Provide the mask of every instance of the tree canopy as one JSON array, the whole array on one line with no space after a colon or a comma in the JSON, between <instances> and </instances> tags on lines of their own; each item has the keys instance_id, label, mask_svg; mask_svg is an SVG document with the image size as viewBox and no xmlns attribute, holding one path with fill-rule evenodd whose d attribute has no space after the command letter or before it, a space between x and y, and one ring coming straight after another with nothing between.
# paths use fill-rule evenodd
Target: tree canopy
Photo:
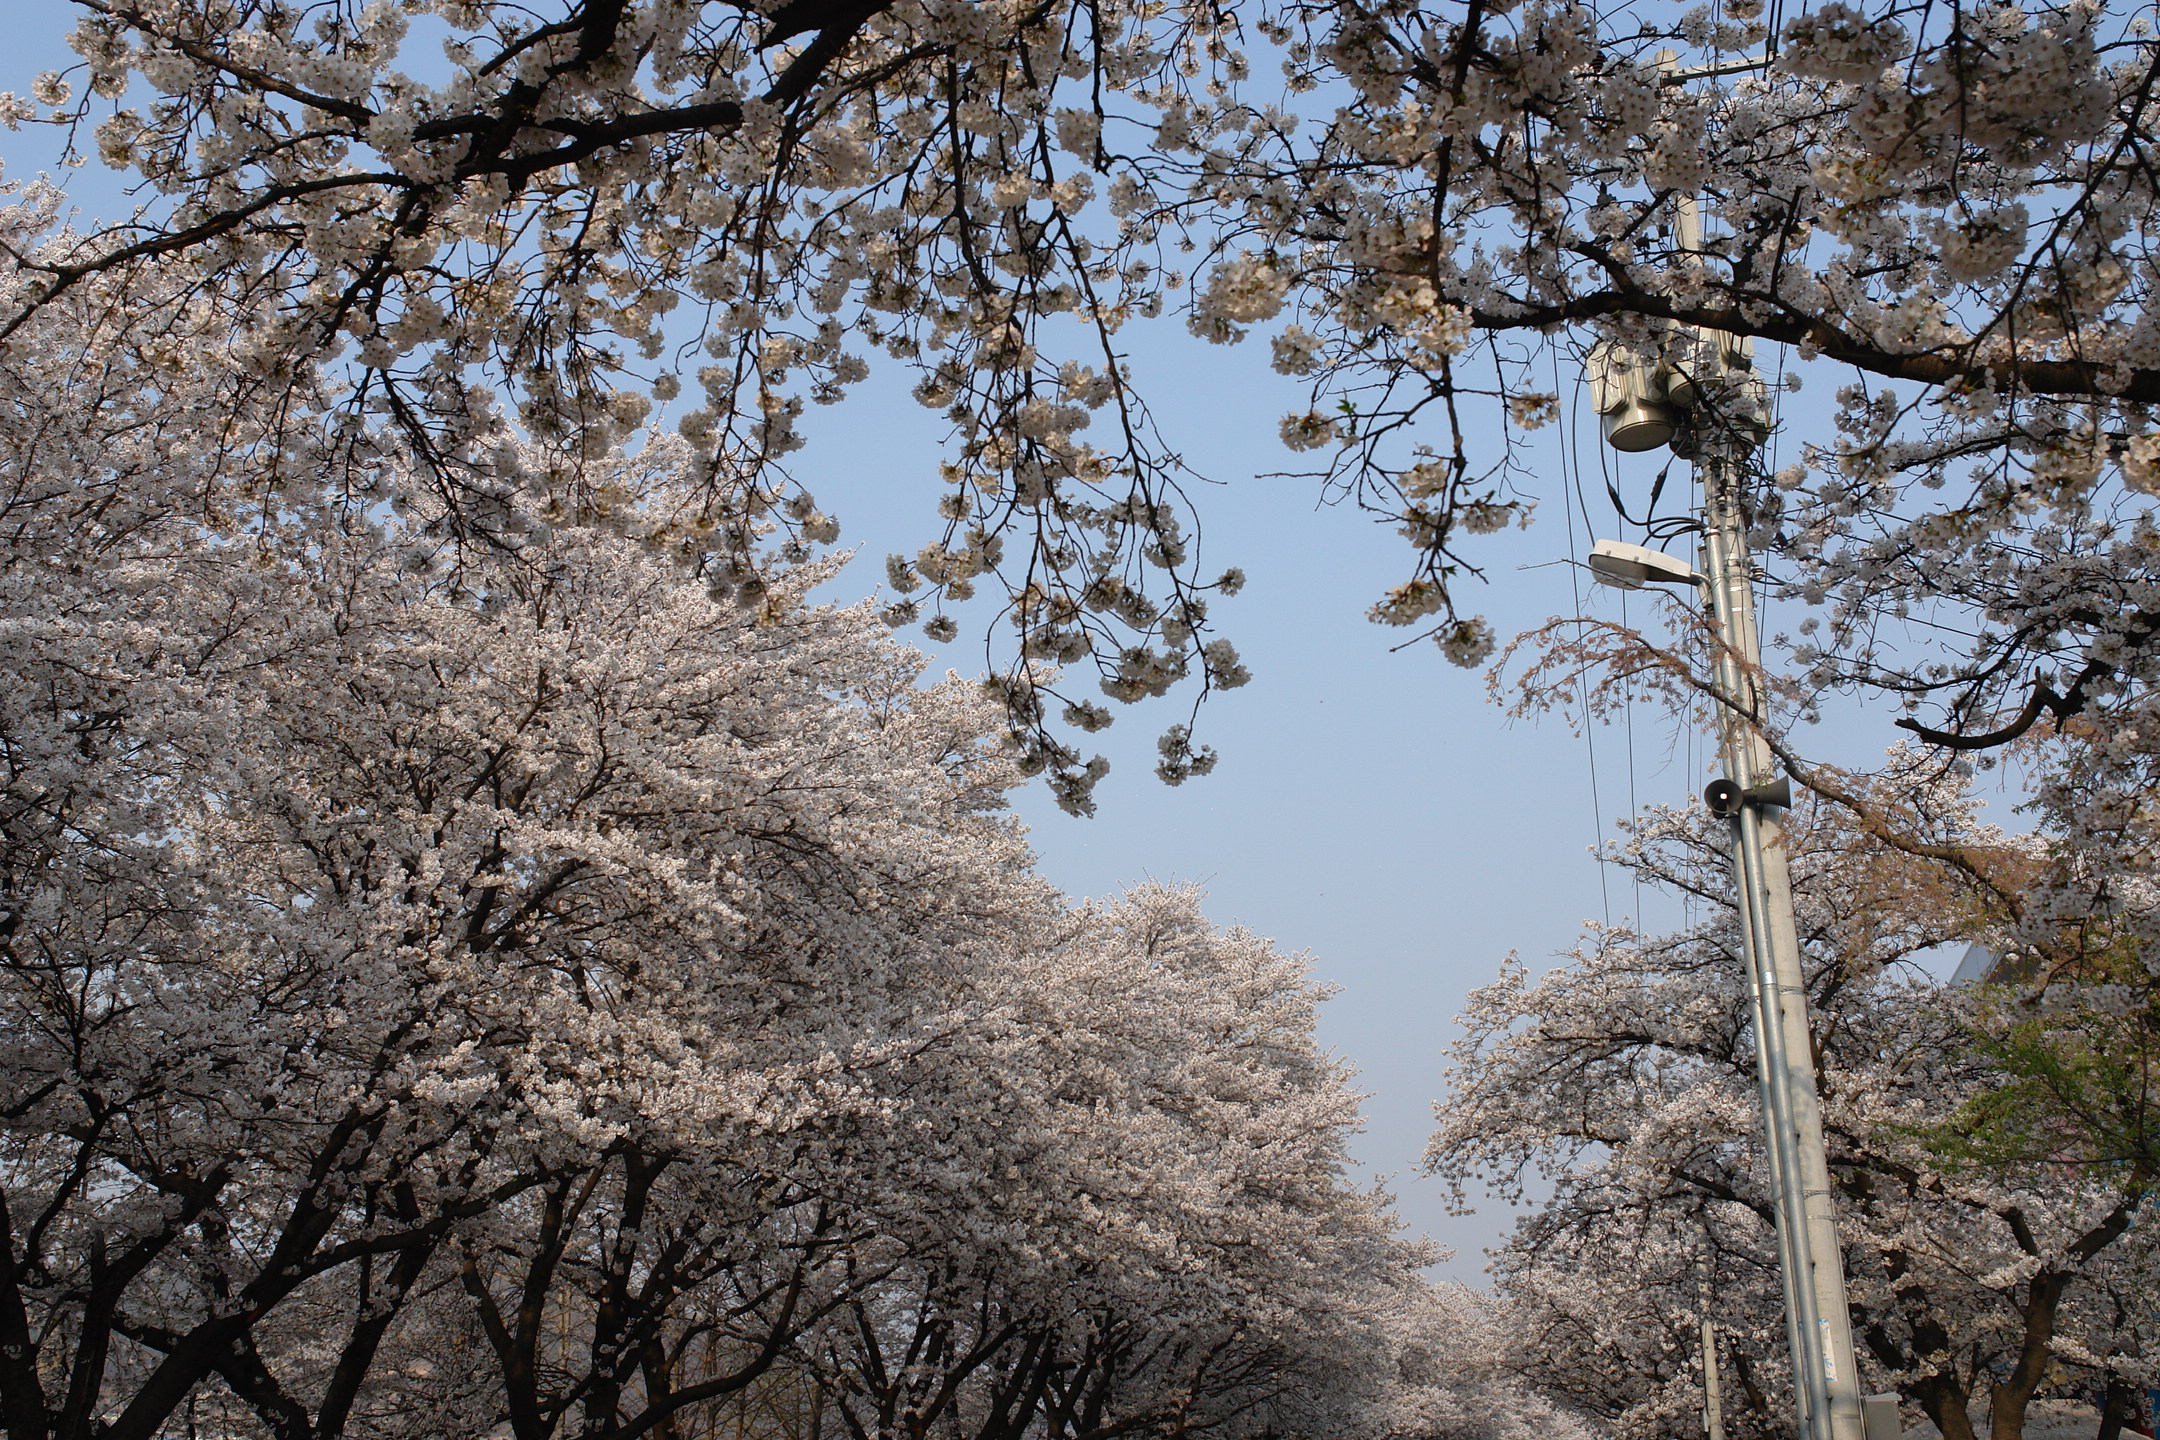
<instances>
[{"instance_id":1,"label":"tree canopy","mask_svg":"<svg viewBox=\"0 0 2160 1440\"><path fill-rule=\"evenodd\" d=\"M1265 333L1278 369L1311 378L1313 405L1283 420L1284 441L1406 534L1409 576L1375 603L1376 619L1428 629L1452 660L1481 663L1494 643L1462 582L1477 570L1475 537L1529 511L1515 440L1560 403L1542 355L1604 339L1670 360L1680 323L1786 347L1795 380L1845 366L1838 435L1756 489L1757 540L1795 596L1826 611L1795 657L1814 683L1889 694L1936 743L1973 748L2136 701L2149 666L2150 408L2160 391L2151 333L2149 100L2159 55L2143 21L2098 4L1674 9L1531 4L812 3L283 3L83 3L76 67L7 102L7 123L54 123L142 184L138 216L20 257L39 274L0 328L94 274L148 264L187 279L171 292L249 308L241 363L272 391L334 360L344 406L393 426L450 531L494 543L592 513L646 526L717 589L757 602L765 551L830 539L835 522L787 476L804 404L838 402L877 360L912 368L918 397L952 422L928 545L892 562L893 616L952 633L948 608L989 578L1015 631L1003 691L1027 757L1079 809L1100 772L1074 746L1119 701L1241 684L1246 672L1208 608L1242 577L1201 573L1177 458L1156 436L1119 350L1125 326L1169 307L1210 340ZM595 461L646 425L657 402L694 457L694 517L626 517ZM1164 742L1166 779L1213 763L1181 725ZM1699 423L1748 423L1746 386L1697 409ZM1919 612L1947 634L1884 641L1883 620ZM533 447L513 461L491 440L502 417ZM1703 239L1673 222L1682 203L1700 204Z\"/></svg>"}]
</instances>

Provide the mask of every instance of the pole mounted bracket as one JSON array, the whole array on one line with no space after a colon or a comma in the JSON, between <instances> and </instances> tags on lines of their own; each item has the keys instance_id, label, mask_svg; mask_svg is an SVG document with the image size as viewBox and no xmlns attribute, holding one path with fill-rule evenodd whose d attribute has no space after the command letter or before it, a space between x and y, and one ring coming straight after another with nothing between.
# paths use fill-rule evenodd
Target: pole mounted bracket
<instances>
[{"instance_id":1,"label":"pole mounted bracket","mask_svg":"<svg viewBox=\"0 0 2160 1440\"><path fill-rule=\"evenodd\" d=\"M1714 814L1727 818L1737 815L1744 806L1790 808L1792 804L1791 786L1788 778L1781 777L1744 789L1730 778L1720 778L1711 782L1703 792L1704 801Z\"/></svg>"}]
</instances>

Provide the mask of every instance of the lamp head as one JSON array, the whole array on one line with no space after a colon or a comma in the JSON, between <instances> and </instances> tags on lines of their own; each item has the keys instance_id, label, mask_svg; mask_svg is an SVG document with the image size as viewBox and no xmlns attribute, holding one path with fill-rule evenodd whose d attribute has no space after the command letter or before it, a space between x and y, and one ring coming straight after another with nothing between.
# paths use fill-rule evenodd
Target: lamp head
<instances>
[{"instance_id":1,"label":"lamp head","mask_svg":"<svg viewBox=\"0 0 2160 1440\"><path fill-rule=\"evenodd\" d=\"M1637 589L1647 584L1704 584L1706 579L1685 562L1649 547L1611 540L1599 540L1594 543L1587 559L1588 567L1599 581L1625 589Z\"/></svg>"}]
</instances>

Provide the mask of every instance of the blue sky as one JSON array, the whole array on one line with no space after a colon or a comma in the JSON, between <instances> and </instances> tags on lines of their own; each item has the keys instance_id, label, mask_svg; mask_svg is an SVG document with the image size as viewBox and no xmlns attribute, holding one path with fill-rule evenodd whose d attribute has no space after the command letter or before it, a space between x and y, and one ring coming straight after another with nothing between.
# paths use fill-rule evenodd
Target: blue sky
<instances>
[{"instance_id":1,"label":"blue sky","mask_svg":"<svg viewBox=\"0 0 2160 1440\"><path fill-rule=\"evenodd\" d=\"M1701 789L1711 748L1647 702L1625 723L1579 738L1558 721L1514 723L1487 700L1481 677L1449 666L1430 644L1390 654L1403 635L1366 622L1363 611L1406 571L1404 542L1354 509L1320 506L1312 483L1268 476L1297 462L1275 439L1278 417L1304 405L1301 387L1269 371L1265 346L1208 347L1168 319L1127 329L1132 359L1167 439L1210 484L1197 485L1206 572L1237 564L1251 577L1243 594L1214 608L1254 675L1250 685L1208 703L1201 736L1223 754L1216 773L1171 790L1152 778L1154 736L1184 715L1184 699L1121 709L1118 725L1094 739L1114 764L1094 819L1069 818L1032 787L1017 798L1048 876L1073 894L1102 895L1144 879L1199 882L1213 914L1310 953L1318 975L1340 989L1323 1018L1323 1041L1360 1070L1371 1096L1359 1160L1393 1179L1406 1222L1458 1251L1445 1271L1474 1281L1509 1212L1496 1202L1467 1217L1449 1216L1441 1186L1415 1176L1461 1000L1513 949L1537 970L1571 945L1584 920L1633 916L1640 900L1661 924L1678 913L1599 869L1589 848L1636 804L1679 801ZM913 403L898 373L875 377L844 405L813 411L796 470L843 525L842 546L860 552L835 589L853 597L878 588L887 552L912 551L940 531L933 509L942 421ZM1595 417L1577 403L1586 506L1566 497L1558 435L1544 431L1536 524L1485 541L1490 583L1473 599L1503 636L1584 607L1616 616L1623 600L1566 563L1588 550L1588 532L1619 534L1597 475ZM64 0L11 0L11 53L0 69L0 90L26 91L37 71L71 62L62 38L73 21ZM1885 717L1837 725L1832 754L1862 757L1896 738ZM93 165L59 180L91 214L119 203L115 177ZM51 150L45 133L0 134L7 178L24 178ZM1664 457L1610 457L1623 495L1637 501ZM935 660L969 674L982 668L981 636L964 630Z\"/></svg>"}]
</instances>

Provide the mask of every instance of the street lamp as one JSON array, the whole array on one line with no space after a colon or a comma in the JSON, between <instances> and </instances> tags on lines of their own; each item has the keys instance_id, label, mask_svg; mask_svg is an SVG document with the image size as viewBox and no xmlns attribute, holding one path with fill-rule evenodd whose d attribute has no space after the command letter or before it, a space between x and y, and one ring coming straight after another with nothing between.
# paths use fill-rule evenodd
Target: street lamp
<instances>
[{"instance_id":1,"label":"street lamp","mask_svg":"<svg viewBox=\"0 0 2160 1440\"><path fill-rule=\"evenodd\" d=\"M1680 560L1648 547L1612 540L1597 540L1587 558L1587 566L1601 582L1623 589L1638 589L1647 584L1687 584L1708 586L1708 579Z\"/></svg>"}]
</instances>

